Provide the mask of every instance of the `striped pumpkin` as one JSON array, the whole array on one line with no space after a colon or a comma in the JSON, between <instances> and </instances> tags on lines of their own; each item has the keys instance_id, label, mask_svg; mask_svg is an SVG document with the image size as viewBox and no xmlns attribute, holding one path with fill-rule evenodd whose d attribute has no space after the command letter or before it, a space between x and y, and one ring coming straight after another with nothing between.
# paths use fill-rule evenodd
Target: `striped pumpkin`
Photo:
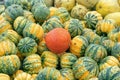
<instances>
[{"instance_id":1,"label":"striped pumpkin","mask_svg":"<svg viewBox=\"0 0 120 80\"><path fill-rule=\"evenodd\" d=\"M31 2L33 0L21 0L21 6L24 8L22 9L31 10L32 7Z\"/></svg>"},{"instance_id":2,"label":"striped pumpkin","mask_svg":"<svg viewBox=\"0 0 120 80\"><path fill-rule=\"evenodd\" d=\"M100 71L104 70L106 68L114 66L118 66L119 68L120 64L118 60L118 59L113 56L108 56L103 59L101 61L99 65L99 67Z\"/></svg>"},{"instance_id":3,"label":"striped pumpkin","mask_svg":"<svg viewBox=\"0 0 120 80\"><path fill-rule=\"evenodd\" d=\"M12 74L17 71L20 67L21 63L20 65L20 61L19 58L15 55L11 55L7 56L4 56L0 57L0 73L3 73L11 75Z\"/></svg>"},{"instance_id":4,"label":"striped pumpkin","mask_svg":"<svg viewBox=\"0 0 120 80\"><path fill-rule=\"evenodd\" d=\"M49 10L50 10L50 14L49 17L55 16L55 13L58 8L54 7L50 7Z\"/></svg>"},{"instance_id":5,"label":"striped pumpkin","mask_svg":"<svg viewBox=\"0 0 120 80\"><path fill-rule=\"evenodd\" d=\"M86 47L87 49L88 43L88 42L86 38L82 36L78 36L74 37L71 41L70 50L70 52L74 54L78 57L83 56L85 52Z\"/></svg>"},{"instance_id":6,"label":"striped pumpkin","mask_svg":"<svg viewBox=\"0 0 120 80\"><path fill-rule=\"evenodd\" d=\"M55 54L49 51L45 51L41 54L42 66L45 67L52 67L56 68L58 64L58 56Z\"/></svg>"},{"instance_id":7,"label":"striped pumpkin","mask_svg":"<svg viewBox=\"0 0 120 80\"><path fill-rule=\"evenodd\" d=\"M0 14L2 14L5 10L5 5L0 5Z\"/></svg>"},{"instance_id":8,"label":"striped pumpkin","mask_svg":"<svg viewBox=\"0 0 120 80\"><path fill-rule=\"evenodd\" d=\"M74 54L70 53L64 53L66 54L62 54L60 58L60 64L61 68L72 68L73 64L76 62L77 58Z\"/></svg>"},{"instance_id":9,"label":"striped pumpkin","mask_svg":"<svg viewBox=\"0 0 120 80\"><path fill-rule=\"evenodd\" d=\"M24 59L23 63L22 67L23 65L23 70L28 73L31 74L38 74L38 72L42 69L41 58L38 54L33 54L29 56L28 56Z\"/></svg>"},{"instance_id":10,"label":"striped pumpkin","mask_svg":"<svg viewBox=\"0 0 120 80\"><path fill-rule=\"evenodd\" d=\"M83 26L81 22L77 19L70 19L70 20L65 22L64 26L66 26L64 28L69 31L70 34L72 38L78 35L81 35L83 30Z\"/></svg>"},{"instance_id":11,"label":"striped pumpkin","mask_svg":"<svg viewBox=\"0 0 120 80\"><path fill-rule=\"evenodd\" d=\"M37 44L34 39L28 37L24 37L26 38L21 39L18 44L18 46L17 44L18 48L19 52L23 55L21 56L28 56L32 54L35 54L37 51Z\"/></svg>"},{"instance_id":12,"label":"striped pumpkin","mask_svg":"<svg viewBox=\"0 0 120 80\"><path fill-rule=\"evenodd\" d=\"M49 7L54 6L54 0L43 0L46 6Z\"/></svg>"},{"instance_id":13,"label":"striped pumpkin","mask_svg":"<svg viewBox=\"0 0 120 80\"><path fill-rule=\"evenodd\" d=\"M96 62L92 59L89 57L82 57L80 58L74 63L73 68L73 73L75 74L75 78L81 80L88 80L93 77L98 75L99 71L99 69L97 63L98 62Z\"/></svg>"},{"instance_id":14,"label":"striped pumpkin","mask_svg":"<svg viewBox=\"0 0 120 80\"><path fill-rule=\"evenodd\" d=\"M44 31L42 27L38 24L34 23L28 23L23 30L23 35L24 37L28 37L32 38L38 43L40 43L38 42L42 40L44 35Z\"/></svg>"},{"instance_id":15,"label":"striped pumpkin","mask_svg":"<svg viewBox=\"0 0 120 80\"><path fill-rule=\"evenodd\" d=\"M103 46L96 44L90 44L87 48L85 52L85 56L90 57L96 61L96 62L100 62L101 60L107 56L107 52L105 48Z\"/></svg>"},{"instance_id":16,"label":"striped pumpkin","mask_svg":"<svg viewBox=\"0 0 120 80\"><path fill-rule=\"evenodd\" d=\"M6 74L2 73L0 73L0 80L10 80L10 76Z\"/></svg>"}]
</instances>

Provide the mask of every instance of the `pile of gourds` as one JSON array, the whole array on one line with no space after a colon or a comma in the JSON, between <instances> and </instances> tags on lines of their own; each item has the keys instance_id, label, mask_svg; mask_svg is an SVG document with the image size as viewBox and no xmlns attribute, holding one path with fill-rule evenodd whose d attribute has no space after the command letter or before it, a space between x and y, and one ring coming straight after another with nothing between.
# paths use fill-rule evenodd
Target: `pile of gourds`
<instances>
[{"instance_id":1,"label":"pile of gourds","mask_svg":"<svg viewBox=\"0 0 120 80\"><path fill-rule=\"evenodd\" d=\"M3 5L1 1L0 10L0 80L120 80L120 26L120 0L5 0Z\"/></svg>"}]
</instances>

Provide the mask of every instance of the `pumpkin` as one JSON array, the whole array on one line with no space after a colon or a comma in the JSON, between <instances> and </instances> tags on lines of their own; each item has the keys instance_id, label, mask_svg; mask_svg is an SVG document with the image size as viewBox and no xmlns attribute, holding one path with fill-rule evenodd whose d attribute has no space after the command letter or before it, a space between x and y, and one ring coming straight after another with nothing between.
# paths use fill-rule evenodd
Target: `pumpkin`
<instances>
[{"instance_id":1,"label":"pumpkin","mask_svg":"<svg viewBox=\"0 0 120 80\"><path fill-rule=\"evenodd\" d=\"M52 17L46 21L42 24L42 27L45 33L47 33L55 28L63 28L63 25L60 21L60 20L53 17Z\"/></svg>"},{"instance_id":2,"label":"pumpkin","mask_svg":"<svg viewBox=\"0 0 120 80\"><path fill-rule=\"evenodd\" d=\"M103 19L101 15L101 14L96 11L89 11L89 13L88 11L84 17L85 20L88 28L93 29L97 28L95 27L98 22L99 21Z\"/></svg>"},{"instance_id":3,"label":"pumpkin","mask_svg":"<svg viewBox=\"0 0 120 80\"><path fill-rule=\"evenodd\" d=\"M59 54L63 52L64 52L69 48L71 39L70 35L68 31L62 28L56 28L52 30L46 34L45 39L46 44L49 50L55 53ZM58 37L58 35L59 35L59 36Z\"/></svg>"},{"instance_id":4,"label":"pumpkin","mask_svg":"<svg viewBox=\"0 0 120 80\"><path fill-rule=\"evenodd\" d=\"M70 51L72 53L78 57L83 56L85 52L85 48L86 49L88 45L88 41L85 37L81 36L77 36L75 37L71 40Z\"/></svg>"},{"instance_id":5,"label":"pumpkin","mask_svg":"<svg viewBox=\"0 0 120 80\"><path fill-rule=\"evenodd\" d=\"M0 73L4 73L10 75L12 74L19 69L21 64L20 65L20 61L19 58L15 55L11 55L7 56L4 56L0 57L0 66L1 64L0 69Z\"/></svg>"},{"instance_id":6,"label":"pumpkin","mask_svg":"<svg viewBox=\"0 0 120 80\"><path fill-rule=\"evenodd\" d=\"M107 56L107 52L105 48L103 46L96 44L90 44L87 48L85 52L85 56L90 57L96 61L96 62L100 62L101 60Z\"/></svg>"},{"instance_id":7,"label":"pumpkin","mask_svg":"<svg viewBox=\"0 0 120 80\"><path fill-rule=\"evenodd\" d=\"M77 58L74 54L70 53L64 53L66 54L62 54L60 58L60 64L61 68L72 68L73 64L76 62Z\"/></svg>"},{"instance_id":8,"label":"pumpkin","mask_svg":"<svg viewBox=\"0 0 120 80\"><path fill-rule=\"evenodd\" d=\"M94 78L90 78L89 80L100 80L96 77L92 77Z\"/></svg>"},{"instance_id":9,"label":"pumpkin","mask_svg":"<svg viewBox=\"0 0 120 80\"><path fill-rule=\"evenodd\" d=\"M73 70L68 68L64 68L60 70L61 75L64 77L64 80L75 80L74 73L73 75Z\"/></svg>"},{"instance_id":10,"label":"pumpkin","mask_svg":"<svg viewBox=\"0 0 120 80\"><path fill-rule=\"evenodd\" d=\"M120 62L120 48L119 50L120 46L120 43L116 43L112 48L111 53L112 56L115 56Z\"/></svg>"},{"instance_id":11,"label":"pumpkin","mask_svg":"<svg viewBox=\"0 0 120 80\"><path fill-rule=\"evenodd\" d=\"M38 74L32 74L32 76L33 80L35 80Z\"/></svg>"},{"instance_id":12,"label":"pumpkin","mask_svg":"<svg viewBox=\"0 0 120 80\"><path fill-rule=\"evenodd\" d=\"M0 18L0 22L3 21L5 21L5 19L3 15L1 13Z\"/></svg>"},{"instance_id":13,"label":"pumpkin","mask_svg":"<svg viewBox=\"0 0 120 80\"><path fill-rule=\"evenodd\" d=\"M21 0L21 7L22 5L23 9L30 10L32 8L31 1L33 0Z\"/></svg>"},{"instance_id":14,"label":"pumpkin","mask_svg":"<svg viewBox=\"0 0 120 80\"><path fill-rule=\"evenodd\" d=\"M118 27L109 32L107 36L108 36L109 39L115 42L120 42L120 28Z\"/></svg>"},{"instance_id":15,"label":"pumpkin","mask_svg":"<svg viewBox=\"0 0 120 80\"><path fill-rule=\"evenodd\" d=\"M17 53L17 49L14 43L11 41L7 39L5 40L0 41L0 56L9 55L16 54Z\"/></svg>"},{"instance_id":16,"label":"pumpkin","mask_svg":"<svg viewBox=\"0 0 120 80\"><path fill-rule=\"evenodd\" d=\"M95 61L89 57L81 57L74 63L73 68L73 73L75 74L75 78L81 80L88 80L93 77L98 75L99 71L99 69L96 61Z\"/></svg>"},{"instance_id":17,"label":"pumpkin","mask_svg":"<svg viewBox=\"0 0 120 80\"><path fill-rule=\"evenodd\" d=\"M65 7L69 12L75 5L75 0L55 0L54 2L54 6L59 8L60 7Z\"/></svg>"},{"instance_id":18,"label":"pumpkin","mask_svg":"<svg viewBox=\"0 0 120 80\"><path fill-rule=\"evenodd\" d=\"M24 70L17 70L11 77L12 80L18 75L24 72L22 71Z\"/></svg>"},{"instance_id":19,"label":"pumpkin","mask_svg":"<svg viewBox=\"0 0 120 80\"><path fill-rule=\"evenodd\" d=\"M44 51L41 55L42 65L44 67L52 67L56 68L58 64L58 56L52 52L48 51Z\"/></svg>"},{"instance_id":20,"label":"pumpkin","mask_svg":"<svg viewBox=\"0 0 120 80\"><path fill-rule=\"evenodd\" d=\"M31 74L36 74L42 69L41 58L38 54L31 54L31 55L26 57L23 61L23 65L21 66L23 66L23 70L28 73Z\"/></svg>"},{"instance_id":21,"label":"pumpkin","mask_svg":"<svg viewBox=\"0 0 120 80\"><path fill-rule=\"evenodd\" d=\"M5 10L5 6L4 5L0 5L0 14L2 14Z\"/></svg>"},{"instance_id":22,"label":"pumpkin","mask_svg":"<svg viewBox=\"0 0 120 80\"><path fill-rule=\"evenodd\" d=\"M6 74L2 73L0 73L0 80L10 80L10 76Z\"/></svg>"},{"instance_id":23,"label":"pumpkin","mask_svg":"<svg viewBox=\"0 0 120 80\"><path fill-rule=\"evenodd\" d=\"M58 8L55 7L51 7L49 8L50 12L49 17L55 16L55 13Z\"/></svg>"},{"instance_id":24,"label":"pumpkin","mask_svg":"<svg viewBox=\"0 0 120 80\"><path fill-rule=\"evenodd\" d=\"M26 38L21 39L18 44L18 49L23 56L28 56L32 54L35 54L37 51L37 44L34 39L28 37L24 37Z\"/></svg>"},{"instance_id":25,"label":"pumpkin","mask_svg":"<svg viewBox=\"0 0 120 80\"><path fill-rule=\"evenodd\" d=\"M12 23L13 23L13 22L18 16L22 16L23 14L23 8L19 5L14 4L6 8L5 12L5 16L8 21Z\"/></svg>"},{"instance_id":26,"label":"pumpkin","mask_svg":"<svg viewBox=\"0 0 120 80\"><path fill-rule=\"evenodd\" d=\"M42 40L44 35L44 31L42 27L38 24L34 23L28 23L23 30L23 35L24 37L28 37L32 38L38 43L40 43L38 42Z\"/></svg>"},{"instance_id":27,"label":"pumpkin","mask_svg":"<svg viewBox=\"0 0 120 80\"><path fill-rule=\"evenodd\" d=\"M44 69L40 70L40 73L39 71L37 78L36 76L36 80L51 80L49 79L54 80L63 80L62 76L60 72L60 71L52 67L45 67Z\"/></svg>"},{"instance_id":28,"label":"pumpkin","mask_svg":"<svg viewBox=\"0 0 120 80\"><path fill-rule=\"evenodd\" d=\"M100 61L99 67L100 71L101 71L108 67L114 66L118 66L119 68L120 64L118 60L118 59L113 56L108 56L106 57Z\"/></svg>"},{"instance_id":29,"label":"pumpkin","mask_svg":"<svg viewBox=\"0 0 120 80\"><path fill-rule=\"evenodd\" d=\"M50 7L54 5L54 0L44 0L44 4L45 3L47 7Z\"/></svg>"},{"instance_id":30,"label":"pumpkin","mask_svg":"<svg viewBox=\"0 0 120 80\"><path fill-rule=\"evenodd\" d=\"M44 5L46 6L45 1L46 0L30 0L30 2L32 6L32 7L37 4Z\"/></svg>"},{"instance_id":31,"label":"pumpkin","mask_svg":"<svg viewBox=\"0 0 120 80\"><path fill-rule=\"evenodd\" d=\"M70 14L72 15L70 16L76 19L83 20L84 18L84 17L88 11L88 10L85 6L81 5L77 5L73 7Z\"/></svg>"},{"instance_id":32,"label":"pumpkin","mask_svg":"<svg viewBox=\"0 0 120 80\"><path fill-rule=\"evenodd\" d=\"M70 20L65 22L64 26L66 26L64 28L69 31L70 34L72 38L78 35L81 35L83 30L83 26L81 22L77 19L70 19Z\"/></svg>"},{"instance_id":33,"label":"pumpkin","mask_svg":"<svg viewBox=\"0 0 120 80\"><path fill-rule=\"evenodd\" d=\"M120 68L117 66L111 66L113 67L109 67L101 71L98 76L99 80L119 80L120 78Z\"/></svg>"},{"instance_id":34,"label":"pumpkin","mask_svg":"<svg viewBox=\"0 0 120 80\"><path fill-rule=\"evenodd\" d=\"M58 16L59 17L61 22L63 23L69 20L70 19L70 15L66 8L62 7L59 7L55 12L55 16Z\"/></svg>"}]
</instances>

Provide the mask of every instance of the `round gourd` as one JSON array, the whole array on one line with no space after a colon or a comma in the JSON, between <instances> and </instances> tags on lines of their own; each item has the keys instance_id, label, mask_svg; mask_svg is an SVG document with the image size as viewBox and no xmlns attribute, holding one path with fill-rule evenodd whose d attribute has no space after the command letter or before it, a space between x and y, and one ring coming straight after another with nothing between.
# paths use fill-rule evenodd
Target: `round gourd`
<instances>
[{"instance_id":1,"label":"round gourd","mask_svg":"<svg viewBox=\"0 0 120 80\"><path fill-rule=\"evenodd\" d=\"M10 76L6 74L0 73L0 80L10 80Z\"/></svg>"},{"instance_id":2,"label":"round gourd","mask_svg":"<svg viewBox=\"0 0 120 80\"><path fill-rule=\"evenodd\" d=\"M13 23L13 22L18 16L22 16L23 14L23 10L21 6L19 5L14 4L6 8L5 12L5 16L8 21L12 23Z\"/></svg>"},{"instance_id":3,"label":"round gourd","mask_svg":"<svg viewBox=\"0 0 120 80\"><path fill-rule=\"evenodd\" d=\"M93 59L97 62L99 63L101 60L107 56L107 52L105 48L103 46L96 44L90 44L87 48L85 52L85 56L89 57Z\"/></svg>"},{"instance_id":4,"label":"round gourd","mask_svg":"<svg viewBox=\"0 0 120 80\"><path fill-rule=\"evenodd\" d=\"M47 7L52 7L54 4L54 0L44 0L44 4L45 3Z\"/></svg>"},{"instance_id":5,"label":"round gourd","mask_svg":"<svg viewBox=\"0 0 120 80\"><path fill-rule=\"evenodd\" d=\"M33 0L21 0L21 7L22 5L23 9L30 10L32 8L31 1Z\"/></svg>"},{"instance_id":6,"label":"round gourd","mask_svg":"<svg viewBox=\"0 0 120 80\"><path fill-rule=\"evenodd\" d=\"M45 51L41 54L42 66L45 67L52 67L56 68L58 64L58 56L55 54L49 51Z\"/></svg>"},{"instance_id":7,"label":"round gourd","mask_svg":"<svg viewBox=\"0 0 120 80\"><path fill-rule=\"evenodd\" d=\"M28 73L31 74L38 74L38 72L42 69L41 58L38 54L33 54L27 57L23 60L23 63L22 67L23 65L23 70Z\"/></svg>"},{"instance_id":8,"label":"round gourd","mask_svg":"<svg viewBox=\"0 0 120 80\"><path fill-rule=\"evenodd\" d=\"M0 14L2 14L5 10L5 6L4 5L0 5Z\"/></svg>"},{"instance_id":9,"label":"round gourd","mask_svg":"<svg viewBox=\"0 0 120 80\"><path fill-rule=\"evenodd\" d=\"M14 55L10 55L8 56L4 56L0 57L0 66L1 64L0 69L0 73L3 73L11 75L12 74L17 71L20 67L21 63L20 65L20 61L18 57L19 56Z\"/></svg>"},{"instance_id":10,"label":"round gourd","mask_svg":"<svg viewBox=\"0 0 120 80\"><path fill-rule=\"evenodd\" d=\"M18 49L20 53L24 56L28 56L32 54L35 54L37 51L37 44L34 39L28 37L24 37L26 38L21 39L18 44Z\"/></svg>"},{"instance_id":11,"label":"round gourd","mask_svg":"<svg viewBox=\"0 0 120 80\"><path fill-rule=\"evenodd\" d=\"M62 55L61 54L60 60L60 64L61 68L72 68L73 64L76 62L77 58L74 54L70 53L66 53Z\"/></svg>"},{"instance_id":12,"label":"round gourd","mask_svg":"<svg viewBox=\"0 0 120 80\"><path fill-rule=\"evenodd\" d=\"M88 10L85 6L81 5L77 5L73 7L71 11L71 17L73 17L73 18L81 20L85 18L84 17L88 11Z\"/></svg>"},{"instance_id":13,"label":"round gourd","mask_svg":"<svg viewBox=\"0 0 120 80\"><path fill-rule=\"evenodd\" d=\"M54 6L57 7L65 7L69 12L75 5L75 0L54 0Z\"/></svg>"},{"instance_id":14,"label":"round gourd","mask_svg":"<svg viewBox=\"0 0 120 80\"><path fill-rule=\"evenodd\" d=\"M16 54L17 53L17 49L14 43L11 41L7 39L6 40L0 41L0 57L5 55L9 55Z\"/></svg>"},{"instance_id":15,"label":"round gourd","mask_svg":"<svg viewBox=\"0 0 120 80\"><path fill-rule=\"evenodd\" d=\"M73 73L75 74L75 78L81 80L88 80L93 77L98 75L99 71L99 69L97 63L98 62L96 62L92 59L89 57L82 57L80 58L74 63L73 68Z\"/></svg>"},{"instance_id":16,"label":"round gourd","mask_svg":"<svg viewBox=\"0 0 120 80\"><path fill-rule=\"evenodd\" d=\"M118 59L113 56L108 56L103 59L101 61L99 65L99 67L100 71L104 70L106 68L114 66L118 66L119 68L120 64L118 60Z\"/></svg>"},{"instance_id":17,"label":"round gourd","mask_svg":"<svg viewBox=\"0 0 120 80\"><path fill-rule=\"evenodd\" d=\"M65 22L64 25L64 29L65 27L66 31L67 29L70 34L72 38L78 35L81 35L83 30L83 26L81 22L77 19L70 19L70 20Z\"/></svg>"},{"instance_id":18,"label":"round gourd","mask_svg":"<svg viewBox=\"0 0 120 80\"><path fill-rule=\"evenodd\" d=\"M99 80L119 80L120 78L120 68L117 66L111 66L113 67L109 67L101 71L98 76Z\"/></svg>"},{"instance_id":19,"label":"round gourd","mask_svg":"<svg viewBox=\"0 0 120 80\"><path fill-rule=\"evenodd\" d=\"M85 37L81 36L77 36L75 37L71 40L70 51L72 53L78 57L83 56L85 52L85 48L86 49L88 45L88 41Z\"/></svg>"},{"instance_id":20,"label":"round gourd","mask_svg":"<svg viewBox=\"0 0 120 80\"><path fill-rule=\"evenodd\" d=\"M88 28L93 29L97 28L95 27L98 22L99 21L103 19L101 15L101 14L96 11L89 11L89 13L88 11L84 17L85 20Z\"/></svg>"},{"instance_id":21,"label":"round gourd","mask_svg":"<svg viewBox=\"0 0 120 80\"><path fill-rule=\"evenodd\" d=\"M71 39L70 35L68 31L62 28L56 28L52 30L46 34L45 39L46 44L49 50L50 50L55 53L59 54L63 52L64 52L69 48Z\"/></svg>"},{"instance_id":22,"label":"round gourd","mask_svg":"<svg viewBox=\"0 0 120 80\"><path fill-rule=\"evenodd\" d=\"M46 6L45 1L46 0L30 0L32 7L37 4L44 5Z\"/></svg>"},{"instance_id":23,"label":"round gourd","mask_svg":"<svg viewBox=\"0 0 120 80\"><path fill-rule=\"evenodd\" d=\"M51 7L49 8L50 12L49 17L55 16L55 13L58 8L55 7Z\"/></svg>"},{"instance_id":24,"label":"round gourd","mask_svg":"<svg viewBox=\"0 0 120 80\"><path fill-rule=\"evenodd\" d=\"M38 42L42 40L44 35L44 31L42 27L38 24L34 23L28 23L23 30L23 35L24 37L28 37L32 38L38 43L40 43Z\"/></svg>"}]
</instances>

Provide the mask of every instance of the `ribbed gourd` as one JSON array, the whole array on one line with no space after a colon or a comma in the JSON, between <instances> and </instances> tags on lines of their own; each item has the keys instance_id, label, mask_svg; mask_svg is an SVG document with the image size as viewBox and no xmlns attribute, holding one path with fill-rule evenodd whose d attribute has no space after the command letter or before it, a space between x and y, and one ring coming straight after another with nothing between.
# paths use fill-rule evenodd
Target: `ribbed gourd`
<instances>
[{"instance_id":1,"label":"ribbed gourd","mask_svg":"<svg viewBox=\"0 0 120 80\"><path fill-rule=\"evenodd\" d=\"M88 28L93 29L97 28L96 27L96 24L99 23L97 22L103 19L101 14L96 11L89 11L89 13L88 11L84 17L85 20Z\"/></svg>"},{"instance_id":2,"label":"ribbed gourd","mask_svg":"<svg viewBox=\"0 0 120 80\"><path fill-rule=\"evenodd\" d=\"M65 27L66 31L67 29L70 34L72 38L78 35L81 35L83 31L83 26L81 22L77 19L70 19L70 20L65 22L64 25L64 29Z\"/></svg>"},{"instance_id":3,"label":"ribbed gourd","mask_svg":"<svg viewBox=\"0 0 120 80\"><path fill-rule=\"evenodd\" d=\"M114 56L120 61L120 43L119 42L117 43L113 46L111 51L111 55Z\"/></svg>"},{"instance_id":4,"label":"ribbed gourd","mask_svg":"<svg viewBox=\"0 0 120 80\"><path fill-rule=\"evenodd\" d=\"M28 73L31 74L38 74L38 72L42 69L41 58L38 54L33 54L31 55L26 57L23 61L23 65L21 66L23 66L23 70Z\"/></svg>"},{"instance_id":5,"label":"ribbed gourd","mask_svg":"<svg viewBox=\"0 0 120 80\"><path fill-rule=\"evenodd\" d=\"M58 56L52 52L48 51L44 51L41 55L42 65L44 67L52 67L57 68L58 62Z\"/></svg>"},{"instance_id":6,"label":"ribbed gourd","mask_svg":"<svg viewBox=\"0 0 120 80\"><path fill-rule=\"evenodd\" d=\"M100 61L99 67L100 71L104 70L106 68L114 66L118 66L119 68L120 64L118 60L118 59L113 56L108 56L106 57Z\"/></svg>"},{"instance_id":7,"label":"ribbed gourd","mask_svg":"<svg viewBox=\"0 0 120 80\"><path fill-rule=\"evenodd\" d=\"M36 76L36 80L63 80L63 78L59 70L56 69L52 67L45 67L44 69L40 70L40 73L39 71L37 78Z\"/></svg>"},{"instance_id":8,"label":"ribbed gourd","mask_svg":"<svg viewBox=\"0 0 120 80\"><path fill-rule=\"evenodd\" d=\"M25 37L29 37L33 39L38 43L40 43L38 42L42 40L44 35L44 31L42 27L38 24L34 23L28 23L23 30L23 36Z\"/></svg>"},{"instance_id":9,"label":"ribbed gourd","mask_svg":"<svg viewBox=\"0 0 120 80\"><path fill-rule=\"evenodd\" d=\"M73 73L73 70L68 68L62 68L64 69L60 69L60 72L64 79L65 80L76 80Z\"/></svg>"},{"instance_id":10,"label":"ribbed gourd","mask_svg":"<svg viewBox=\"0 0 120 80\"><path fill-rule=\"evenodd\" d=\"M23 16L23 9L20 5L14 4L6 8L5 13L5 17L9 22L13 23L14 20L19 16Z\"/></svg>"},{"instance_id":11,"label":"ribbed gourd","mask_svg":"<svg viewBox=\"0 0 120 80\"><path fill-rule=\"evenodd\" d=\"M96 61L95 61L89 57L82 57L80 58L74 63L73 68L73 73L75 74L75 78L81 80L88 80L93 77L97 76L99 72L99 69Z\"/></svg>"},{"instance_id":12,"label":"ribbed gourd","mask_svg":"<svg viewBox=\"0 0 120 80\"><path fill-rule=\"evenodd\" d=\"M2 73L0 73L0 80L10 80L10 76L6 74Z\"/></svg>"},{"instance_id":13,"label":"ribbed gourd","mask_svg":"<svg viewBox=\"0 0 120 80\"><path fill-rule=\"evenodd\" d=\"M88 41L85 37L81 36L77 36L75 37L71 40L70 51L70 52L74 54L78 57L83 56L85 52L85 48L86 49L88 45Z\"/></svg>"},{"instance_id":14,"label":"ribbed gourd","mask_svg":"<svg viewBox=\"0 0 120 80\"><path fill-rule=\"evenodd\" d=\"M55 19L55 17L52 17L50 18L42 24L42 27L45 33L47 33L55 28L63 28L64 27L60 20L58 18L57 20L57 15Z\"/></svg>"},{"instance_id":15,"label":"ribbed gourd","mask_svg":"<svg viewBox=\"0 0 120 80\"><path fill-rule=\"evenodd\" d=\"M5 5L0 5L0 14L2 14L5 10Z\"/></svg>"},{"instance_id":16,"label":"ribbed gourd","mask_svg":"<svg viewBox=\"0 0 120 80\"><path fill-rule=\"evenodd\" d=\"M58 8L55 7L51 7L49 8L50 12L49 17L55 16L55 13Z\"/></svg>"},{"instance_id":17,"label":"ribbed gourd","mask_svg":"<svg viewBox=\"0 0 120 80\"><path fill-rule=\"evenodd\" d=\"M120 78L120 68L117 66L111 66L113 67L109 67L101 71L98 76L99 80L119 80Z\"/></svg>"},{"instance_id":18,"label":"ribbed gourd","mask_svg":"<svg viewBox=\"0 0 120 80\"><path fill-rule=\"evenodd\" d=\"M11 75L18 70L19 70L21 64L19 59L18 56L14 55L10 55L8 56L4 56L0 57L0 66L1 64L0 69L0 73L4 73L10 75Z\"/></svg>"},{"instance_id":19,"label":"ribbed gourd","mask_svg":"<svg viewBox=\"0 0 120 80\"><path fill-rule=\"evenodd\" d=\"M44 0L44 2L47 7L51 7L54 6L54 0Z\"/></svg>"},{"instance_id":20,"label":"ribbed gourd","mask_svg":"<svg viewBox=\"0 0 120 80\"><path fill-rule=\"evenodd\" d=\"M99 63L101 60L107 56L107 52L105 48L101 45L95 44L90 44L87 48L85 52L85 56L88 57L92 58L93 59L97 62Z\"/></svg>"},{"instance_id":21,"label":"ribbed gourd","mask_svg":"<svg viewBox=\"0 0 120 80\"><path fill-rule=\"evenodd\" d=\"M22 16L20 16L15 19L13 27L16 32L21 35L22 35L23 31L23 30L28 23L30 23L30 21L26 18Z\"/></svg>"},{"instance_id":22,"label":"ribbed gourd","mask_svg":"<svg viewBox=\"0 0 120 80\"><path fill-rule=\"evenodd\" d=\"M17 52L17 48L13 42L7 39L5 40L0 41L0 56L10 55L18 53Z\"/></svg>"},{"instance_id":23,"label":"ribbed gourd","mask_svg":"<svg viewBox=\"0 0 120 80\"><path fill-rule=\"evenodd\" d=\"M64 53L66 54L62 54L60 58L60 64L61 68L72 68L73 64L76 62L77 58L74 54L70 53Z\"/></svg>"},{"instance_id":24,"label":"ribbed gourd","mask_svg":"<svg viewBox=\"0 0 120 80\"><path fill-rule=\"evenodd\" d=\"M84 6L82 5L77 5L73 7L70 14L71 14L71 17L76 19L83 20L84 18L84 17L89 10Z\"/></svg>"},{"instance_id":25,"label":"ribbed gourd","mask_svg":"<svg viewBox=\"0 0 120 80\"><path fill-rule=\"evenodd\" d=\"M32 7L31 2L33 0L20 0L21 2L21 6L24 8L22 9L31 10Z\"/></svg>"},{"instance_id":26,"label":"ribbed gourd","mask_svg":"<svg viewBox=\"0 0 120 80\"><path fill-rule=\"evenodd\" d=\"M35 54L37 51L37 44L34 39L28 37L24 37L26 38L21 39L18 44L17 46L19 51L20 52L22 56L28 56L32 54Z\"/></svg>"}]
</instances>

